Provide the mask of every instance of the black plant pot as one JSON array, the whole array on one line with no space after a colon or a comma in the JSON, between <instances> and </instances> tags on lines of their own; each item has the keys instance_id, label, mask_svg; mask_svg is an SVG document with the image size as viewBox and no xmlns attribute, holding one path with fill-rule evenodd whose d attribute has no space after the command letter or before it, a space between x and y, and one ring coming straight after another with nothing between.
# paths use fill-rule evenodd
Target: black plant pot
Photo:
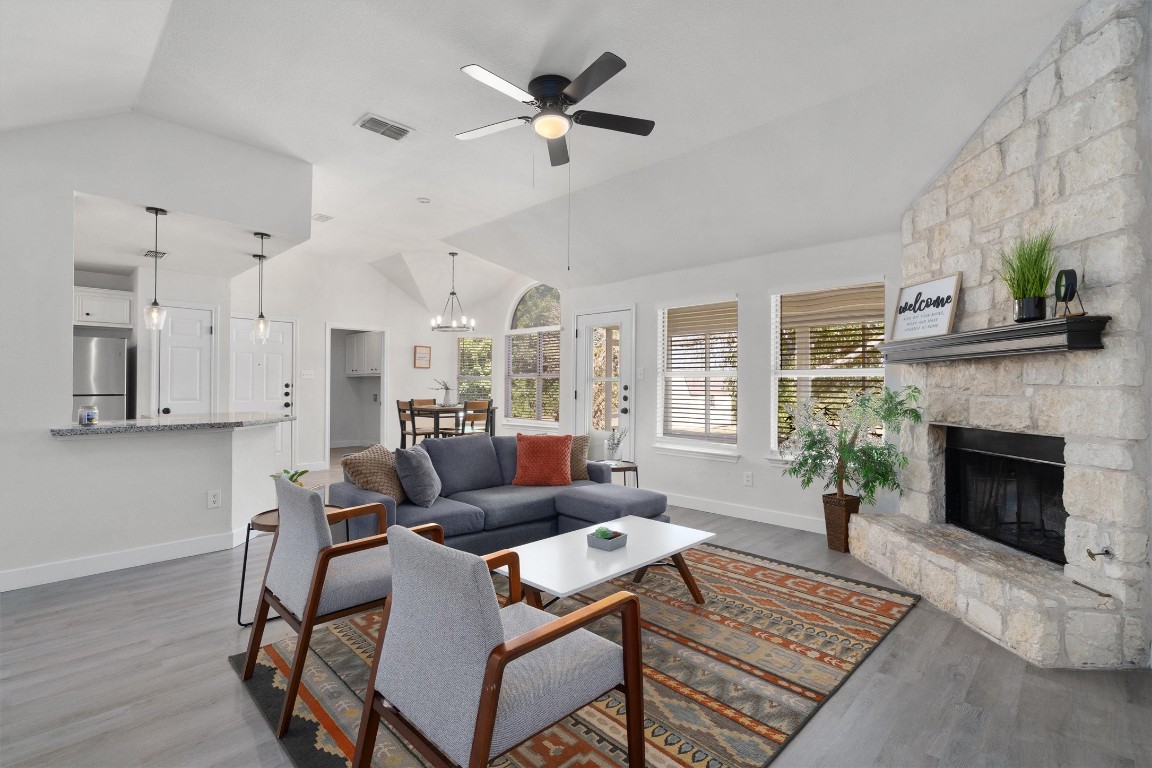
<instances>
[{"instance_id":1,"label":"black plant pot","mask_svg":"<svg viewBox=\"0 0 1152 768\"><path fill-rule=\"evenodd\" d=\"M1045 319L1046 315L1046 297L1032 297L1014 300L1015 320L1017 323L1041 320Z\"/></svg>"}]
</instances>

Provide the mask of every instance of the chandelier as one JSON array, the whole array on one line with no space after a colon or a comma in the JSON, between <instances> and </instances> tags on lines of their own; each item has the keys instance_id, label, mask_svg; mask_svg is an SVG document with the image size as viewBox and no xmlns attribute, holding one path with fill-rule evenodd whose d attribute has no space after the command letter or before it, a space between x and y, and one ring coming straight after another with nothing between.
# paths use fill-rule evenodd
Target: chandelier
<instances>
[{"instance_id":1,"label":"chandelier","mask_svg":"<svg viewBox=\"0 0 1152 768\"><path fill-rule=\"evenodd\" d=\"M456 252L450 252L452 264L451 290L441 314L431 318L431 327L432 331L451 332L469 332L474 331L476 322L475 318L469 319L464 313L455 288L455 264Z\"/></svg>"}]
</instances>

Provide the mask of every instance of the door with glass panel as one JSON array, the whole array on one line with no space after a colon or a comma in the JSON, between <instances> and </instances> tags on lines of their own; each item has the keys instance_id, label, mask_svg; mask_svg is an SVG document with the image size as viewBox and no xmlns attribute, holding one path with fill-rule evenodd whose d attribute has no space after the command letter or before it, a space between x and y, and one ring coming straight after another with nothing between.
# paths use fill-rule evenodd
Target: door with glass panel
<instances>
[{"instance_id":1,"label":"door with glass panel","mask_svg":"<svg viewBox=\"0 0 1152 768\"><path fill-rule=\"evenodd\" d=\"M635 392L632 380L632 310L577 314L575 343L577 376L575 423L577 433L590 434L590 458L608 458L606 442L613 429L624 435L618 456L623 459L634 460L632 418L636 404Z\"/></svg>"}]
</instances>

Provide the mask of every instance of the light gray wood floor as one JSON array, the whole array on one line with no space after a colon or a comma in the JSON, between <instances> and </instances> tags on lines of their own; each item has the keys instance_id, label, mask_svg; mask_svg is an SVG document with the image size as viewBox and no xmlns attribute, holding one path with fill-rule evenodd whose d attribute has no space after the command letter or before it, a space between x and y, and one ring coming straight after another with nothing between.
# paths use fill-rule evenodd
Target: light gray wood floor
<instances>
[{"instance_id":1,"label":"light gray wood floor","mask_svg":"<svg viewBox=\"0 0 1152 768\"><path fill-rule=\"evenodd\" d=\"M242 547L230 550L17 591L0 595L0 766L106 767L153 766L286 766L290 763L225 659L244 650L248 634L234 623ZM778 758L773 767L812 766L1152 766L1152 672L1047 671L1033 668L922 601L846 682ZM871 582L895 586L853 558L826 550L824 536L674 507L673 521L717 532L716 543ZM249 595L258 589L270 537L253 540L248 581ZM265 637L270 642L287 633L281 622L272 622Z\"/></svg>"}]
</instances>

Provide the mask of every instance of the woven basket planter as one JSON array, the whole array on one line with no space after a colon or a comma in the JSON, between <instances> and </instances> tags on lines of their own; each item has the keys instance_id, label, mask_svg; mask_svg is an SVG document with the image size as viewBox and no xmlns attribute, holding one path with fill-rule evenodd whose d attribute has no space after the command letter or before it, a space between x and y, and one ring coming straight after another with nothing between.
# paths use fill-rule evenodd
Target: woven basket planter
<instances>
[{"instance_id":1,"label":"woven basket planter","mask_svg":"<svg viewBox=\"0 0 1152 768\"><path fill-rule=\"evenodd\" d=\"M850 515L858 513L860 505L860 498L856 496L847 496L840 498L835 494L826 494L822 496L823 502L828 548L836 551L845 553L849 552L849 523Z\"/></svg>"}]
</instances>

